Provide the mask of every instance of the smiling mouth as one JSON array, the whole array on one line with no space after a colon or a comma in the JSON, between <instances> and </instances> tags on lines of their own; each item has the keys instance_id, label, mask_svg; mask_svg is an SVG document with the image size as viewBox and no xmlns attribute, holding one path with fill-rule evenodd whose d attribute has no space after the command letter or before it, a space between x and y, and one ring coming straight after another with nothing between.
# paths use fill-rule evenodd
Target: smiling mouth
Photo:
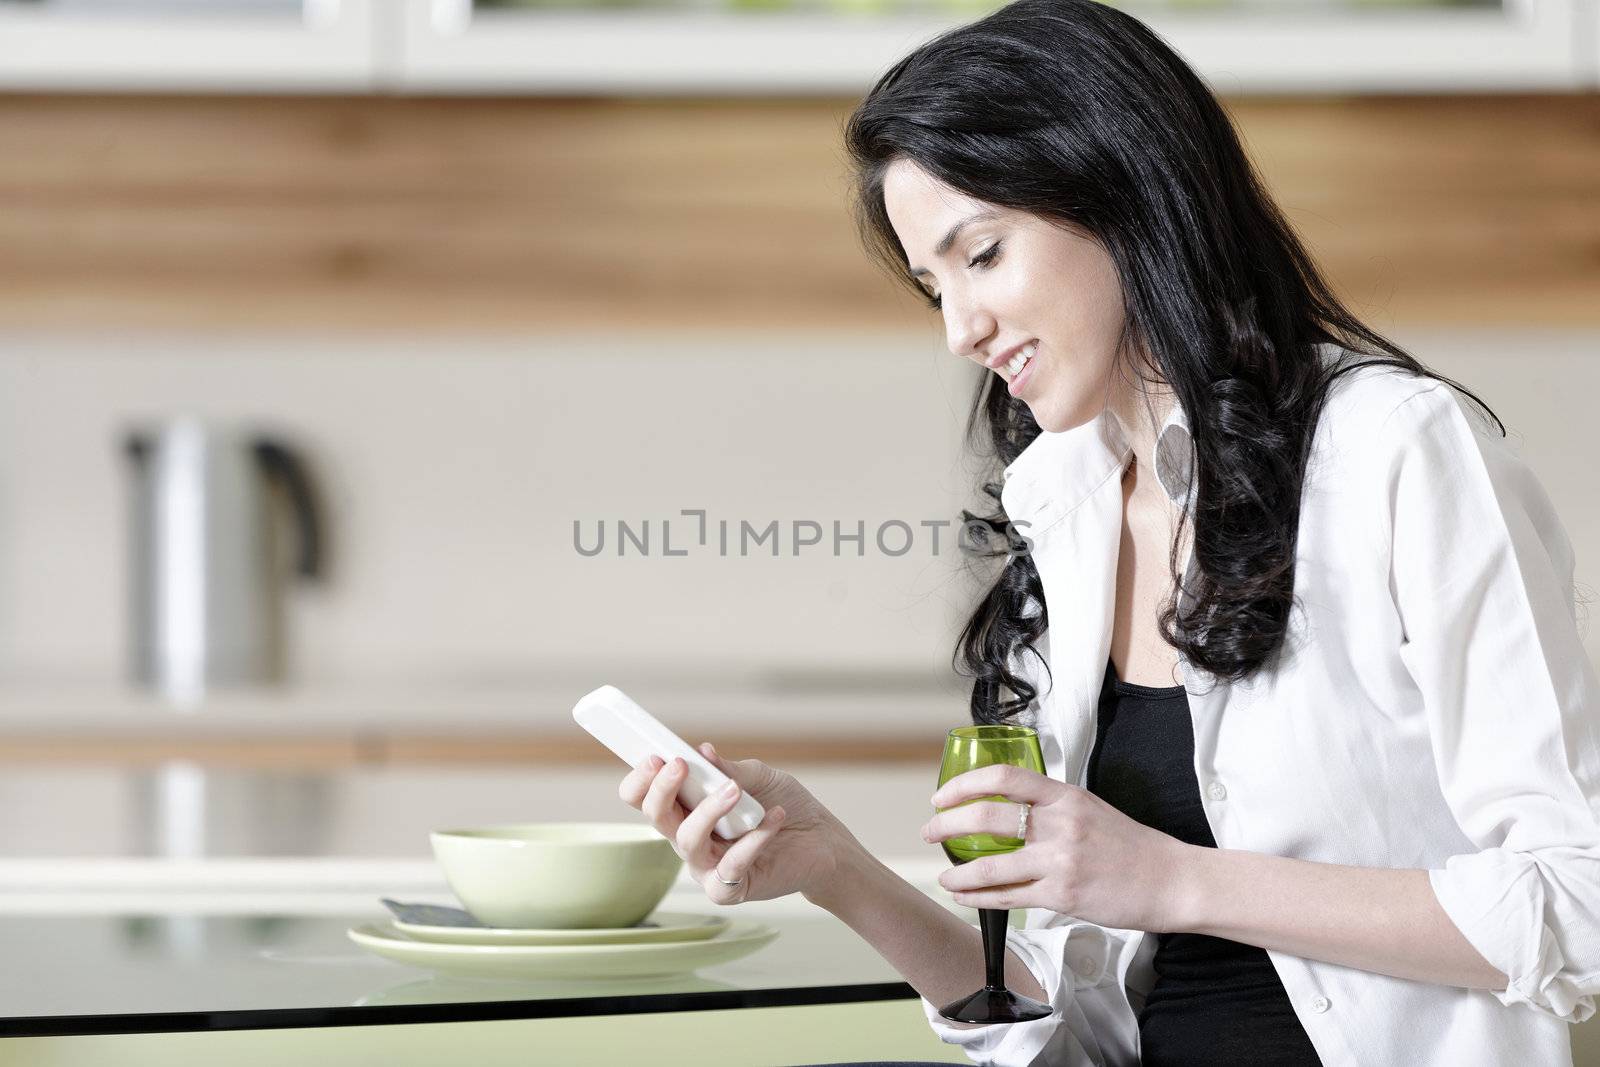
<instances>
[{"instance_id":1,"label":"smiling mouth","mask_svg":"<svg viewBox=\"0 0 1600 1067\"><path fill-rule=\"evenodd\" d=\"M1027 364L1036 354L1038 342L1034 341L1014 356L1001 369L1005 372L1003 376L1008 382L1015 379Z\"/></svg>"}]
</instances>

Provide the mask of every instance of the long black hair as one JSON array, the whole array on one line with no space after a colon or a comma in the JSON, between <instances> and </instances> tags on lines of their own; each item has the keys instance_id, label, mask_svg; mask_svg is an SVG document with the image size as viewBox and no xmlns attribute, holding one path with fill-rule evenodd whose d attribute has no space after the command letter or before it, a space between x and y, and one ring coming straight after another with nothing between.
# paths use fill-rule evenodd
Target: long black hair
<instances>
[{"instance_id":1,"label":"long black hair","mask_svg":"<svg viewBox=\"0 0 1600 1067\"><path fill-rule=\"evenodd\" d=\"M1127 324L1122 353L1139 352L1138 382L1164 381L1188 417L1194 446L1193 529L1194 582L1166 604L1158 617L1163 639L1212 676L1236 682L1260 670L1283 644L1290 621L1301 493L1314 429L1333 381L1361 367L1382 364L1448 383L1495 417L1477 397L1360 322L1340 303L1253 171L1227 114L1193 70L1136 18L1090 0L1017 0L980 20L953 30L916 49L884 75L850 117L844 137L854 170L856 219L870 254L921 295L884 205L883 180L890 163L904 159L960 193L1085 232L1101 244L1120 275ZM1014 668L1049 625L1038 571L1028 554L1013 551L996 477L981 485L994 507L982 515L962 514L994 531L1006 562L963 629L954 656L958 671L973 678L971 714L977 723L1002 721L1028 710L1038 693ZM967 429L969 441L1007 465L1041 432L1027 407L985 373L974 398ZM1325 362L1317 353L1318 345L1335 344L1361 358ZM1168 564L1176 574L1181 527Z\"/></svg>"}]
</instances>

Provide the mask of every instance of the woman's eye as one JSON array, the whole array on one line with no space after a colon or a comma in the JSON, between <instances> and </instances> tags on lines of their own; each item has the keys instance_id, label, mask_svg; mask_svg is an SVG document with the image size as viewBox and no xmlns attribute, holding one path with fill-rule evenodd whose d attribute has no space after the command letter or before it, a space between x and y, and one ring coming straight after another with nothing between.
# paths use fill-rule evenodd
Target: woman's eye
<instances>
[{"instance_id":1,"label":"woman's eye","mask_svg":"<svg viewBox=\"0 0 1600 1067\"><path fill-rule=\"evenodd\" d=\"M969 263L969 267L976 266L986 266L994 261L998 255L1001 247L1000 242L997 241L987 249L973 258Z\"/></svg>"},{"instance_id":2,"label":"woman's eye","mask_svg":"<svg viewBox=\"0 0 1600 1067\"><path fill-rule=\"evenodd\" d=\"M991 264L999 254L1001 245L998 241L969 261L969 267L985 267ZM942 310L942 299L936 295L927 295L925 299L929 307L934 310Z\"/></svg>"}]
</instances>

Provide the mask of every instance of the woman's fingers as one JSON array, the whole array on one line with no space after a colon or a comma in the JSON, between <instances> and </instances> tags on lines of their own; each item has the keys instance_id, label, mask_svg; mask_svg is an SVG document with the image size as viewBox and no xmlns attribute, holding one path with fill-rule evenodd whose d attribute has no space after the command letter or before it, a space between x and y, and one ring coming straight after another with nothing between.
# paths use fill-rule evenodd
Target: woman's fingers
<instances>
[{"instance_id":1,"label":"woman's fingers","mask_svg":"<svg viewBox=\"0 0 1600 1067\"><path fill-rule=\"evenodd\" d=\"M923 829L923 839L931 844L953 837L982 833L1014 838L1019 827L1021 807L1018 803L993 801L978 801L947 810L932 817Z\"/></svg>"},{"instance_id":2,"label":"woman's fingers","mask_svg":"<svg viewBox=\"0 0 1600 1067\"><path fill-rule=\"evenodd\" d=\"M718 857L711 841L711 835L718 819L733 809L739 799L740 791L736 783L730 781L726 786L705 798L678 826L674 842L692 868L703 870L716 864Z\"/></svg>"},{"instance_id":3,"label":"woman's fingers","mask_svg":"<svg viewBox=\"0 0 1600 1067\"><path fill-rule=\"evenodd\" d=\"M650 786L664 763L659 757L649 756L645 762L631 771L622 779L618 789L620 799L631 807L640 809Z\"/></svg>"},{"instance_id":4,"label":"woman's fingers","mask_svg":"<svg viewBox=\"0 0 1600 1067\"><path fill-rule=\"evenodd\" d=\"M1007 911L1024 909L1038 905L1042 893L1034 882L997 886L975 891L952 891L952 899L956 904L975 909L990 909Z\"/></svg>"},{"instance_id":5,"label":"woman's fingers","mask_svg":"<svg viewBox=\"0 0 1600 1067\"><path fill-rule=\"evenodd\" d=\"M962 892L1029 885L1044 875L1034 857L1028 855L1028 850L1024 849L1019 852L981 858L965 864L954 866L941 873L938 879L940 886L951 892Z\"/></svg>"},{"instance_id":6,"label":"woman's fingers","mask_svg":"<svg viewBox=\"0 0 1600 1067\"><path fill-rule=\"evenodd\" d=\"M962 773L941 786L930 800L935 808L948 808L976 798L997 795L1004 796L1014 801L1040 804L1052 802L1072 787L1038 772L1018 766L995 764Z\"/></svg>"},{"instance_id":7,"label":"woman's fingers","mask_svg":"<svg viewBox=\"0 0 1600 1067\"><path fill-rule=\"evenodd\" d=\"M687 766L681 759L675 758L659 770L643 798L641 809L657 831L670 840L674 840L686 813L678 798L678 792L687 776Z\"/></svg>"},{"instance_id":8,"label":"woman's fingers","mask_svg":"<svg viewBox=\"0 0 1600 1067\"><path fill-rule=\"evenodd\" d=\"M704 742L698 750L718 769L739 783L744 790L758 796L773 784L777 771L758 760L730 761L721 757L709 742Z\"/></svg>"},{"instance_id":9,"label":"woman's fingers","mask_svg":"<svg viewBox=\"0 0 1600 1067\"><path fill-rule=\"evenodd\" d=\"M722 885L717 879L746 883L749 876L765 845L781 831L786 817L784 809L780 805L768 811L759 826L742 836L728 848L708 879L708 889L724 893L736 900L744 898L751 887L743 883L736 889Z\"/></svg>"}]
</instances>

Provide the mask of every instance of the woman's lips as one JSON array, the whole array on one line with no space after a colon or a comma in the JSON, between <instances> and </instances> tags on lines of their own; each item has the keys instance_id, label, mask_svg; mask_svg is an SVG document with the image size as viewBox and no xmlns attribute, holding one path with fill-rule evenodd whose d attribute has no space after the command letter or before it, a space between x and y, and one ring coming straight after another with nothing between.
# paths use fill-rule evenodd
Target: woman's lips
<instances>
[{"instance_id":1,"label":"woman's lips","mask_svg":"<svg viewBox=\"0 0 1600 1067\"><path fill-rule=\"evenodd\" d=\"M1021 370L1015 377L1011 378L1008 384L1008 393L1014 397L1020 397L1023 390L1031 380L1037 360L1037 346L1033 350L1034 354L1028 358Z\"/></svg>"}]
</instances>

